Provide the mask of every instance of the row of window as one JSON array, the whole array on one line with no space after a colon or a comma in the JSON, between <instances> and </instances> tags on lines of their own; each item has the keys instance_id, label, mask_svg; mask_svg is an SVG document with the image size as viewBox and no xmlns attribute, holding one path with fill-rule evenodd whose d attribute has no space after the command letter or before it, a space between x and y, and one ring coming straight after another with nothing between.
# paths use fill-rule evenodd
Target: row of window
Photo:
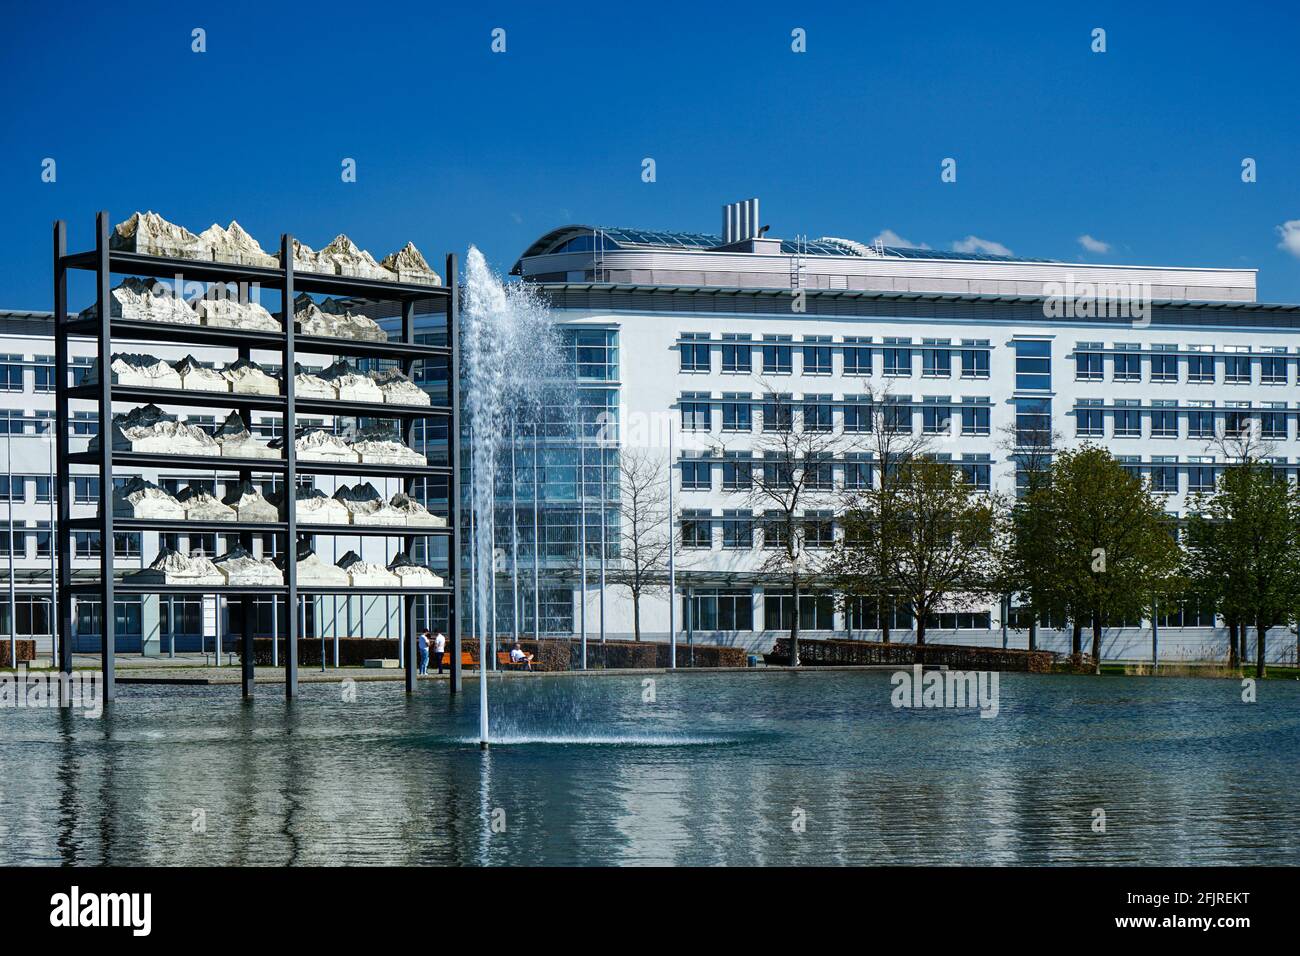
<instances>
[{"instance_id":1,"label":"row of window","mask_svg":"<svg viewBox=\"0 0 1300 956\"><path fill-rule=\"evenodd\" d=\"M719 401L706 392L684 392L679 400L682 428L687 431L714 431L714 405L719 407L718 425L723 432L746 433L758 429L766 432L789 431L795 427L797 412L799 426L803 431L830 432L838 429L850 433L865 433L873 431L875 419L880 418L885 429L913 433L918 410L922 433L939 435L951 433L954 420L959 421L961 435L977 436L990 434L991 401L986 397L963 397L955 404L951 396L925 396L919 404L913 403L910 396L888 396L878 407L864 396L849 396L837 401L832 395L806 394L797 401L790 395L774 395L755 401L749 393L724 393Z\"/></svg>"},{"instance_id":2,"label":"row of window","mask_svg":"<svg viewBox=\"0 0 1300 956\"><path fill-rule=\"evenodd\" d=\"M682 490L714 491L714 470L720 472L720 490L725 491L747 491L753 488L756 473L761 474L761 482L770 487L794 484L794 466L787 460L755 459L749 452L726 452L719 459L707 455L683 456L679 462ZM849 455L842 459L812 457L799 460L805 486L812 490L832 490L836 487L835 472L840 472L840 487L847 489L861 489L874 487L876 471L874 463L866 457ZM968 482L981 491L990 488L991 457L987 454L966 454L956 461L947 456L936 456L939 460L948 461L962 469Z\"/></svg>"},{"instance_id":3,"label":"row of window","mask_svg":"<svg viewBox=\"0 0 1300 956\"><path fill-rule=\"evenodd\" d=\"M1148 421L1146 436L1154 438L1179 438L1210 439L1247 433L1264 439L1285 440L1290 438L1289 420L1292 416L1281 402L1274 408L1181 408L1172 402L1162 405L1156 401L1144 408L1139 400L1116 400L1108 407L1102 399L1079 399L1074 409L1076 436L1081 437L1107 438L1106 419L1111 419L1110 437L1144 438L1143 420Z\"/></svg>"},{"instance_id":4,"label":"row of window","mask_svg":"<svg viewBox=\"0 0 1300 956\"><path fill-rule=\"evenodd\" d=\"M1230 384L1266 384L1285 385L1289 383L1291 361L1284 347L1279 346L1270 354L1267 350L1252 354L1243 346L1240 352L1212 352L1210 346L1199 347L1198 351L1178 352L1176 346L1153 346L1151 352L1141 352L1138 345L1116 344L1114 352L1088 351L1089 343L1078 343L1075 353L1076 381L1105 381L1107 360L1110 364L1110 380L1117 382L1144 382L1144 364L1148 371L1145 380L1155 383ZM1220 365L1224 371L1221 378L1218 373ZM1091 347L1101 349L1099 342Z\"/></svg>"},{"instance_id":5,"label":"row of window","mask_svg":"<svg viewBox=\"0 0 1300 956\"><path fill-rule=\"evenodd\" d=\"M920 353L922 376L949 379L956 369L962 378L985 379L989 377L989 340L965 340L955 348L950 340L927 340L916 346L910 338L885 338L881 344L873 344L870 337L845 336L842 343L833 343L831 336L805 335L797 345L791 335L765 335L757 342L749 334L725 333L720 341L710 339L707 332L683 334L678 346L681 372L708 373L713 371L713 352L720 353L719 368L722 373L778 375L793 374L795 356L799 355L801 375L828 376L834 374L835 355L840 355L840 372L844 375L869 376L875 374L875 354L881 355L880 374L892 377L909 377L913 375L914 355ZM761 364L754 364L757 351Z\"/></svg>"}]
</instances>

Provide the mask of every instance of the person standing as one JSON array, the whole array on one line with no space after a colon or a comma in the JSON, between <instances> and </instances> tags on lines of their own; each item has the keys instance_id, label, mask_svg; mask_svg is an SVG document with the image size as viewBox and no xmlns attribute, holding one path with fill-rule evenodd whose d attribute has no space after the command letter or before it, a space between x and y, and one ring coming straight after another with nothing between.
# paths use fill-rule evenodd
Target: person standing
<instances>
[{"instance_id":1,"label":"person standing","mask_svg":"<svg viewBox=\"0 0 1300 956\"><path fill-rule=\"evenodd\" d=\"M436 655L439 675L443 674L443 657L446 645L446 636L439 630L435 633L433 641L434 651Z\"/></svg>"},{"instance_id":2,"label":"person standing","mask_svg":"<svg viewBox=\"0 0 1300 956\"><path fill-rule=\"evenodd\" d=\"M428 670L430 646L429 634L427 630L421 630L418 639L418 648L419 658L418 675L426 675Z\"/></svg>"}]
</instances>

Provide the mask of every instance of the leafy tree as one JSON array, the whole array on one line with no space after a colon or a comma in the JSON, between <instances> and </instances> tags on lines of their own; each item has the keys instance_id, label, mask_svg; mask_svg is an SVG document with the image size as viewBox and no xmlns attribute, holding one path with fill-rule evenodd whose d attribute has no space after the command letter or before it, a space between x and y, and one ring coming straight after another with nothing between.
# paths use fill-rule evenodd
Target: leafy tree
<instances>
[{"instance_id":1,"label":"leafy tree","mask_svg":"<svg viewBox=\"0 0 1300 956\"><path fill-rule=\"evenodd\" d=\"M1291 487L1284 473L1255 458L1227 467L1212 494L1194 498L1185 538L1187 572L1197 590L1213 599L1225 617L1256 630L1256 674L1261 677L1265 674L1266 632L1272 627L1290 622L1300 599L1300 492Z\"/></svg>"},{"instance_id":2,"label":"leafy tree","mask_svg":"<svg viewBox=\"0 0 1300 956\"><path fill-rule=\"evenodd\" d=\"M1091 621L1094 673L1100 673L1102 625L1133 619L1148 612L1157 596L1178 592L1179 549L1161 497L1151 492L1104 449L1086 444L1059 453L1053 461L1049 488L1046 494L1047 517L1061 557L1052 568L1049 586L1054 600L1072 608L1079 621L1085 616Z\"/></svg>"}]
</instances>

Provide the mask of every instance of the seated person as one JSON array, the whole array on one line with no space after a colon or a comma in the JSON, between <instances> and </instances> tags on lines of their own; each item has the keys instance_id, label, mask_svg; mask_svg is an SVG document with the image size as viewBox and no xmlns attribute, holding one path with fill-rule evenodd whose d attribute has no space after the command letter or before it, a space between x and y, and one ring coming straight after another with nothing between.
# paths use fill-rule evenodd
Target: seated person
<instances>
[{"instance_id":1,"label":"seated person","mask_svg":"<svg viewBox=\"0 0 1300 956\"><path fill-rule=\"evenodd\" d=\"M523 651L519 643L515 643L510 652L510 660L512 664L524 664L530 671L533 658L533 654Z\"/></svg>"}]
</instances>

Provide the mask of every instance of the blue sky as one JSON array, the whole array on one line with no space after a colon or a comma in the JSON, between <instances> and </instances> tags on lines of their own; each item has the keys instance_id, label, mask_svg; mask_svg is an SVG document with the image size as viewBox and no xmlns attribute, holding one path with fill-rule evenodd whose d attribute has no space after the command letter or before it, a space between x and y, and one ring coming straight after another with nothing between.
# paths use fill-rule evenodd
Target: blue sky
<instances>
[{"instance_id":1,"label":"blue sky","mask_svg":"<svg viewBox=\"0 0 1300 956\"><path fill-rule=\"evenodd\" d=\"M106 207L117 221L148 207L194 231L236 218L270 250L285 230L318 248L342 230L380 257L410 238L439 266L444 253L477 244L502 272L537 235L568 222L716 232L722 203L758 194L773 235L835 235L868 241L884 231L941 249L973 236L1023 255L1111 262L1258 267L1261 300L1300 302L1300 221L1292 253L1280 247L1279 226L1300 219L1300 135L1294 63L1300 13L1272 4L979 4L612 3L607 5L334 3L76 3L7 5L0 37L7 87L0 101L0 308L50 308L50 222L69 219L74 248L90 247L94 211ZM357 160L357 183L340 181L342 158ZM957 183L940 182L940 163L957 159ZM1244 157L1258 161L1258 182L1240 181ZM791 30L807 30L807 53L791 52ZM491 53L491 30L506 29L506 53ZM1090 52L1094 27L1106 29L1106 53ZM206 30L207 53L191 52L193 28ZM57 182L40 181L45 157L57 161ZM645 157L656 160L656 183L641 182ZM1106 245L1084 250L1081 235Z\"/></svg>"}]
</instances>

